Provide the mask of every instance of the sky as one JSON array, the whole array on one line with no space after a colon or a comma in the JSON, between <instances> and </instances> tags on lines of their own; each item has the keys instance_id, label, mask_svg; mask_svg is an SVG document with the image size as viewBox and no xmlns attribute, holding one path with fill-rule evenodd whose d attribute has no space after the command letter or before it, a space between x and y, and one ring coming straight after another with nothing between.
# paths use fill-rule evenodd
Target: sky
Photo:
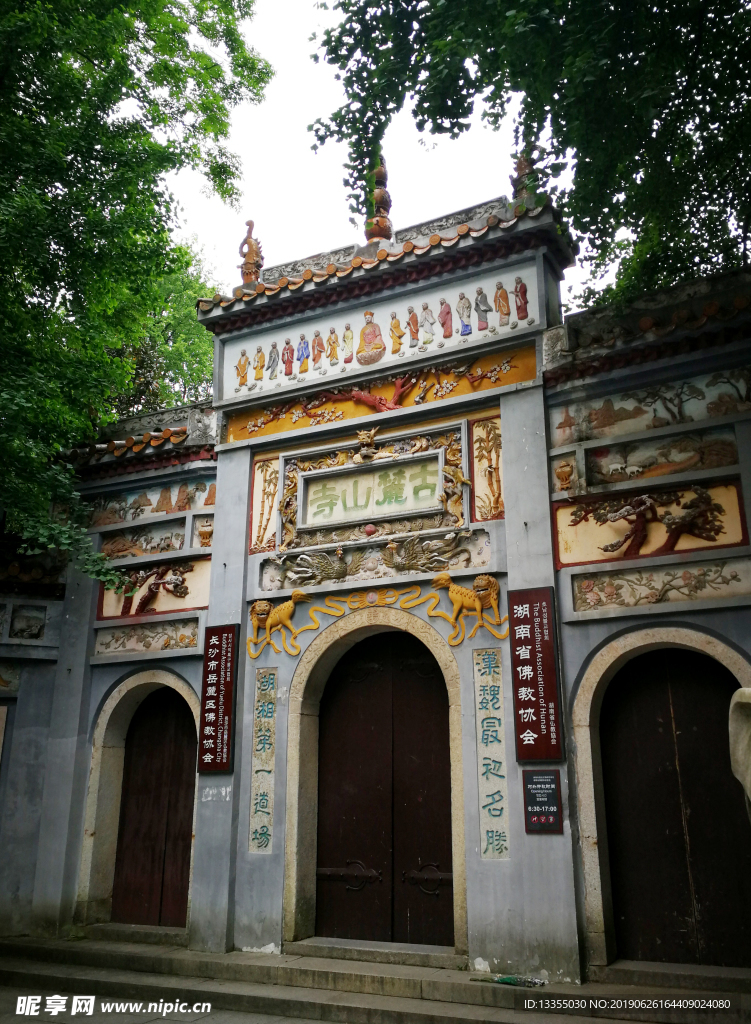
<instances>
[{"instance_id":1,"label":"sky","mask_svg":"<svg viewBox=\"0 0 751 1024\"><path fill-rule=\"evenodd\" d=\"M325 117L341 104L344 94L331 66L310 59L318 43L309 41L312 33L321 29L326 14L317 9L313 0L256 0L255 15L245 30L249 43L270 62L276 72L260 105L245 104L233 112L229 148L242 158L241 209L234 210L206 192L201 175L183 171L169 183L181 207L182 237L196 241L215 284L226 293L241 283L239 247L245 235L245 221L254 220L254 234L261 243L266 267L365 240L362 225L352 227L343 179L347 147L329 142L314 154L312 133L306 127L319 117ZM509 179L513 169L513 123L509 117L498 132L486 127L476 111L471 128L456 141L418 132L408 110L403 110L388 127L383 146L389 173L389 189L392 199L391 220L396 229L511 193ZM581 282L581 272L567 271L565 287Z\"/></svg>"}]
</instances>

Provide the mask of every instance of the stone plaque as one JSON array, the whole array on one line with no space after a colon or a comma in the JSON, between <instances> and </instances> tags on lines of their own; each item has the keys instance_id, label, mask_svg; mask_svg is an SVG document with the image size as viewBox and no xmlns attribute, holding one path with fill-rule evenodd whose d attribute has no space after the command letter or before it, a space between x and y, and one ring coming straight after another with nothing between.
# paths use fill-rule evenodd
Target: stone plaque
<instances>
[{"instance_id":1,"label":"stone plaque","mask_svg":"<svg viewBox=\"0 0 751 1024\"><path fill-rule=\"evenodd\" d=\"M491 860L509 859L508 826L508 801L505 744L505 725L500 648L472 650L475 701L481 858Z\"/></svg>"},{"instance_id":2,"label":"stone plaque","mask_svg":"<svg viewBox=\"0 0 751 1024\"><path fill-rule=\"evenodd\" d=\"M303 475L300 524L306 528L343 523L369 521L374 519L434 511L441 508L440 496L443 492L443 482L441 476L441 453L437 452L423 458L398 461L380 460L360 469L331 474Z\"/></svg>"},{"instance_id":3,"label":"stone plaque","mask_svg":"<svg viewBox=\"0 0 751 1024\"><path fill-rule=\"evenodd\" d=\"M249 851L267 855L272 852L274 816L275 742L278 690L278 672L276 668L258 668L256 672L256 690L254 706L250 820L249 837Z\"/></svg>"}]
</instances>

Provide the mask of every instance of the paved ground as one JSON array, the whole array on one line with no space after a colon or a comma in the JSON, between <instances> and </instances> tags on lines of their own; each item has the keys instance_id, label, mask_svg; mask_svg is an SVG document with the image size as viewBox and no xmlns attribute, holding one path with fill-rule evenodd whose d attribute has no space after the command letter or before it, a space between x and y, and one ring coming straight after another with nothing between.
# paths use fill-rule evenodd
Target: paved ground
<instances>
[{"instance_id":1,"label":"paved ground","mask_svg":"<svg viewBox=\"0 0 751 1024\"><path fill-rule=\"evenodd\" d=\"M184 1024L201 1021L205 1024L321 1024L321 1022L296 1017L292 1018L263 1014L240 1012L219 1009L210 1013L190 1013L182 1014L173 1011L166 1014L115 1012L101 1012L101 1003L122 1003L127 1001L120 998L96 997L94 1015L82 1014L71 1015L72 996L67 995L66 1012L53 1015L45 1010L47 996L57 994L50 991L18 989L0 986L0 1024L20 1024L25 1021L31 1024L35 1017L16 1014L18 997L33 995L42 997L36 1021L40 1024L50 1024L56 1020L65 1024L131 1024L147 1024L158 1021L177 1022ZM175 998L180 999L180 992L175 992Z\"/></svg>"}]
</instances>

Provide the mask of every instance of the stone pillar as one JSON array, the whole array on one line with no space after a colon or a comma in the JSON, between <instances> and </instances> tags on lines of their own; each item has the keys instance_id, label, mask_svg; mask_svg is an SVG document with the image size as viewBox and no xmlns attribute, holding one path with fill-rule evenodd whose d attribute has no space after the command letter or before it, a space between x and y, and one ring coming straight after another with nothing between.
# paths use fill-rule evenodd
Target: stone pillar
<instances>
[{"instance_id":1,"label":"stone pillar","mask_svg":"<svg viewBox=\"0 0 751 1024\"><path fill-rule=\"evenodd\" d=\"M90 624L99 585L71 568L68 573L59 654L56 670L48 739L37 856L31 912L33 933L55 936L66 932L72 921L76 898L88 770L87 720L90 682L89 659L93 642Z\"/></svg>"},{"instance_id":2,"label":"stone pillar","mask_svg":"<svg viewBox=\"0 0 751 1024\"><path fill-rule=\"evenodd\" d=\"M230 774L211 773L199 776L196 814L189 925L189 947L200 951L225 952L233 948L238 804L240 794L241 760L240 724L243 720L243 647L245 628L241 629L237 689L234 772ZM219 452L217 471L217 499L212 546L212 571L207 625L221 625L236 622L244 623L249 540L250 494L252 455L250 446ZM231 798L227 800L201 800L205 787L231 787Z\"/></svg>"},{"instance_id":3,"label":"stone pillar","mask_svg":"<svg viewBox=\"0 0 751 1024\"><path fill-rule=\"evenodd\" d=\"M575 897L572 838L568 812L568 780L566 763L543 766L560 768L565 821L563 835L525 834L521 769L537 765L516 763L512 715L514 709L509 644L503 643L504 702L507 710L508 781L510 808L510 859L494 879L496 906L504 926L496 931L491 954L498 959L490 968L512 973L539 975L544 969L551 981L579 981L580 973ZM547 470L546 414L542 386L511 391L500 398L503 446L503 481L509 590L552 586L555 581L549 488Z\"/></svg>"}]
</instances>

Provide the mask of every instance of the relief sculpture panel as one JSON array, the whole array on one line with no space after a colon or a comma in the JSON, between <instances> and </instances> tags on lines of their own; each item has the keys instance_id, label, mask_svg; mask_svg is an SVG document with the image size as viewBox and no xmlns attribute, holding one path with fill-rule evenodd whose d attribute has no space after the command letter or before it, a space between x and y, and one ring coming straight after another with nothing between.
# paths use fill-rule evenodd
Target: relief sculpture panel
<instances>
[{"instance_id":1,"label":"relief sculpture panel","mask_svg":"<svg viewBox=\"0 0 751 1024\"><path fill-rule=\"evenodd\" d=\"M662 555L711 547L724 547L747 543L739 482L704 487L697 484L678 490L634 493L601 500L562 504L555 509L557 541L557 558L559 567L594 562Z\"/></svg>"},{"instance_id":2,"label":"relief sculpture panel","mask_svg":"<svg viewBox=\"0 0 751 1024\"><path fill-rule=\"evenodd\" d=\"M660 384L602 399L578 402L552 409L550 413L551 444L555 448L582 441L621 436L658 428L751 412L751 368L740 368L667 384Z\"/></svg>"},{"instance_id":3,"label":"relief sculpture panel","mask_svg":"<svg viewBox=\"0 0 751 1024\"><path fill-rule=\"evenodd\" d=\"M587 482L591 485L605 484L653 478L702 469L714 469L738 464L738 453L734 428L730 427L689 433L684 433L668 437L663 436L586 450Z\"/></svg>"},{"instance_id":4,"label":"relief sculpture panel","mask_svg":"<svg viewBox=\"0 0 751 1024\"><path fill-rule=\"evenodd\" d=\"M207 478L167 484L150 486L145 484L140 488L114 494L102 495L94 500L90 520L91 528L129 522L157 514L183 512L210 507L213 512L216 496L216 485L213 479Z\"/></svg>"}]
</instances>

